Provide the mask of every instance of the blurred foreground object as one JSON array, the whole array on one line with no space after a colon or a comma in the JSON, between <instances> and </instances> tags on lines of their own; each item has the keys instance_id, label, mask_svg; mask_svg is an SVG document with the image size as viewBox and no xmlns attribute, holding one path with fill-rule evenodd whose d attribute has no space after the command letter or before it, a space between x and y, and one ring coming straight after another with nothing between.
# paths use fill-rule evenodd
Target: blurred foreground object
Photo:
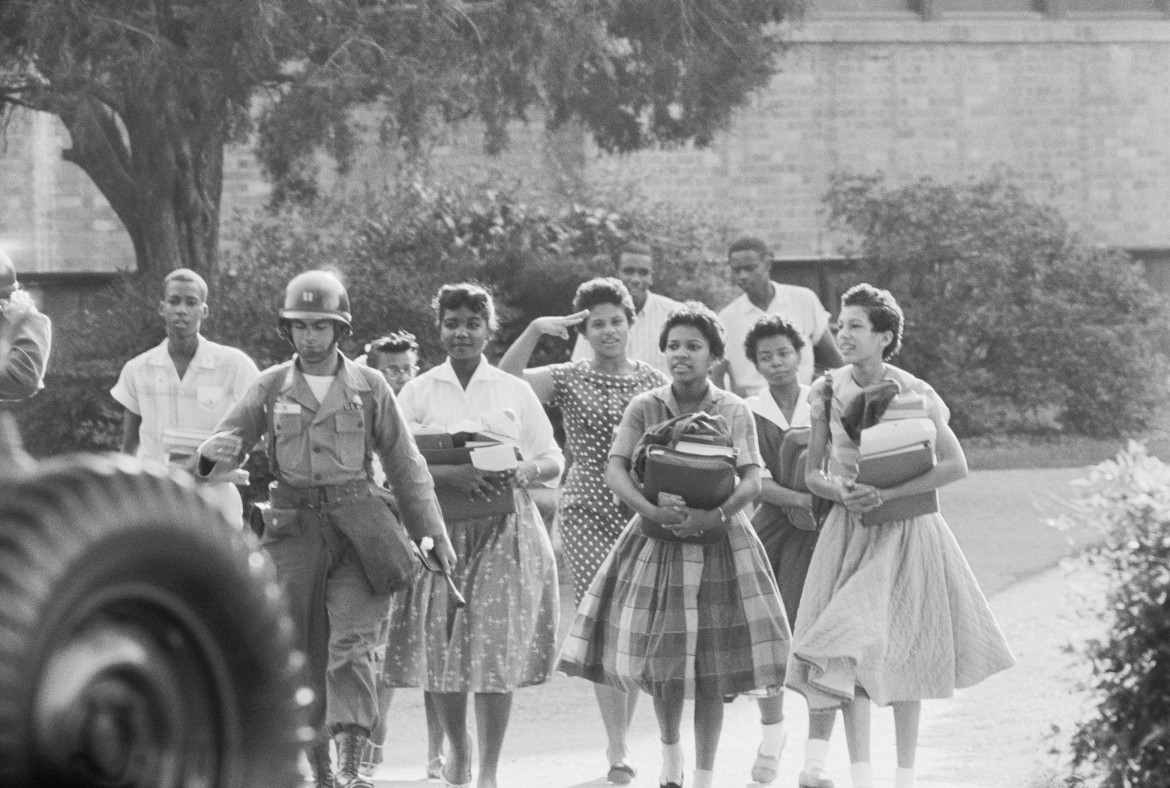
<instances>
[{"instance_id":1,"label":"blurred foreground object","mask_svg":"<svg viewBox=\"0 0 1170 788\"><path fill-rule=\"evenodd\" d=\"M115 786L290 786L298 783L297 756L305 691L299 690L303 657L292 649L293 631L270 565L253 540L230 527L194 487L175 477L145 472L136 460L122 456L78 455L36 463L23 452L12 414L0 412L0 784L8 788Z\"/></svg>"}]
</instances>

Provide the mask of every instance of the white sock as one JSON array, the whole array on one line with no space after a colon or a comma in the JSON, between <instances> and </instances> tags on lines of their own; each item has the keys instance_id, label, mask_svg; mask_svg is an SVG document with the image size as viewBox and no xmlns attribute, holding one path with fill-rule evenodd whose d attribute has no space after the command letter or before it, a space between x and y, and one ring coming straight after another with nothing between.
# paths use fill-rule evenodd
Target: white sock
<instances>
[{"instance_id":1,"label":"white sock","mask_svg":"<svg viewBox=\"0 0 1170 788\"><path fill-rule=\"evenodd\" d=\"M805 747L805 754L804 769L808 770L825 768L829 749L829 741L818 739L807 739Z\"/></svg>"},{"instance_id":2,"label":"white sock","mask_svg":"<svg viewBox=\"0 0 1170 788\"><path fill-rule=\"evenodd\" d=\"M785 729L783 720L772 724L761 724L762 737L758 752L761 756L778 757L781 753L785 743Z\"/></svg>"},{"instance_id":3,"label":"white sock","mask_svg":"<svg viewBox=\"0 0 1170 788\"><path fill-rule=\"evenodd\" d=\"M851 764L851 770L852 784L854 788L872 788L873 783L872 778L872 770L869 762L857 762Z\"/></svg>"},{"instance_id":4,"label":"white sock","mask_svg":"<svg viewBox=\"0 0 1170 788\"><path fill-rule=\"evenodd\" d=\"M660 776L660 783L674 782L681 785L683 780L684 768L683 752L680 741L672 744L662 743L662 770Z\"/></svg>"},{"instance_id":5,"label":"white sock","mask_svg":"<svg viewBox=\"0 0 1170 788\"><path fill-rule=\"evenodd\" d=\"M913 768L907 768L897 767L894 785L897 788L914 788L915 780L915 772Z\"/></svg>"},{"instance_id":6,"label":"white sock","mask_svg":"<svg viewBox=\"0 0 1170 788\"><path fill-rule=\"evenodd\" d=\"M693 788L712 788L713 784L713 770L705 770L695 769L693 779Z\"/></svg>"}]
</instances>

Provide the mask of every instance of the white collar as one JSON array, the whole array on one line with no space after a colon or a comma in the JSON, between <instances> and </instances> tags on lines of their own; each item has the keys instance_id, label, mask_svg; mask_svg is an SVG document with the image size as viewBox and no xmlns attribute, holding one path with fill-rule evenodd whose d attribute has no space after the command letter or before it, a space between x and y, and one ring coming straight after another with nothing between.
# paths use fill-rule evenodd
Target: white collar
<instances>
[{"instance_id":1,"label":"white collar","mask_svg":"<svg viewBox=\"0 0 1170 788\"><path fill-rule=\"evenodd\" d=\"M810 426L811 422L810 411L808 405L808 395L811 387L802 384L791 422L785 417L782 410L772 395L769 387L765 386L760 392L746 400L749 407L753 412L784 430L794 427Z\"/></svg>"},{"instance_id":2,"label":"white collar","mask_svg":"<svg viewBox=\"0 0 1170 788\"><path fill-rule=\"evenodd\" d=\"M467 385L469 389L473 383L481 381L487 382L506 375L501 373L487 361L486 357L481 354L480 361ZM462 388L457 375L454 370L449 357L442 363L430 371L436 378L450 382Z\"/></svg>"},{"instance_id":3,"label":"white collar","mask_svg":"<svg viewBox=\"0 0 1170 788\"><path fill-rule=\"evenodd\" d=\"M197 346L196 351L190 363L188 368L212 369L216 368L215 358L211 352L209 343L200 333L197 337ZM147 357L147 363L153 366L173 366L173 362L170 356L168 348L168 338L164 340L152 350Z\"/></svg>"}]
</instances>

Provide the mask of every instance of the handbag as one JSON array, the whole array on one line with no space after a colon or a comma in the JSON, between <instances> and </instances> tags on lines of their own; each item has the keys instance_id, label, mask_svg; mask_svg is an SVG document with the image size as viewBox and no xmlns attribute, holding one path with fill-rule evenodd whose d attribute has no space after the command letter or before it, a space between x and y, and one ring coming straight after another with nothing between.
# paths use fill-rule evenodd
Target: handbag
<instances>
[{"instance_id":1,"label":"handbag","mask_svg":"<svg viewBox=\"0 0 1170 788\"><path fill-rule=\"evenodd\" d=\"M672 418L654 426L643 436L635 450L634 468L636 477L641 481L643 494L656 504L659 493L666 492L682 496L688 507L708 510L717 508L733 493L738 480L734 456L701 455L677 450L675 446L681 441L716 446L733 447L730 432L722 416L700 412ZM664 541L698 544L713 544L726 537L727 522L693 536L681 536L660 524L643 517L639 527L644 536Z\"/></svg>"}]
</instances>

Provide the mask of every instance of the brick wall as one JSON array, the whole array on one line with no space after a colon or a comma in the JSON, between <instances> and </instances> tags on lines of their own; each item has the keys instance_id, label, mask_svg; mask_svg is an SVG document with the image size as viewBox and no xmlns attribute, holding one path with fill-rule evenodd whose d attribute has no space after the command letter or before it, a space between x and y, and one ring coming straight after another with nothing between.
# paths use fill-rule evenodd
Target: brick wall
<instances>
[{"instance_id":1,"label":"brick wall","mask_svg":"<svg viewBox=\"0 0 1170 788\"><path fill-rule=\"evenodd\" d=\"M792 44L772 85L752 101L708 151L652 152L614 158L590 150L587 166L595 176L639 183L646 192L696 206L722 210L733 205L746 230L762 235L788 255L832 254L837 243L826 235L818 212L832 171L883 172L895 184L927 175L945 181L984 176L995 167L1005 167L1038 198L1051 200L1092 243L1170 248L1170 22L945 20L932 23L916 19L896 22L809 22L790 31Z\"/></svg>"},{"instance_id":2,"label":"brick wall","mask_svg":"<svg viewBox=\"0 0 1170 788\"><path fill-rule=\"evenodd\" d=\"M80 168L61 160L61 150L69 145L69 137L62 124L49 114L14 111L9 121L0 150L0 246L13 260L19 271L69 273L111 272L135 267L132 245L120 221L105 199Z\"/></svg>"}]
</instances>

